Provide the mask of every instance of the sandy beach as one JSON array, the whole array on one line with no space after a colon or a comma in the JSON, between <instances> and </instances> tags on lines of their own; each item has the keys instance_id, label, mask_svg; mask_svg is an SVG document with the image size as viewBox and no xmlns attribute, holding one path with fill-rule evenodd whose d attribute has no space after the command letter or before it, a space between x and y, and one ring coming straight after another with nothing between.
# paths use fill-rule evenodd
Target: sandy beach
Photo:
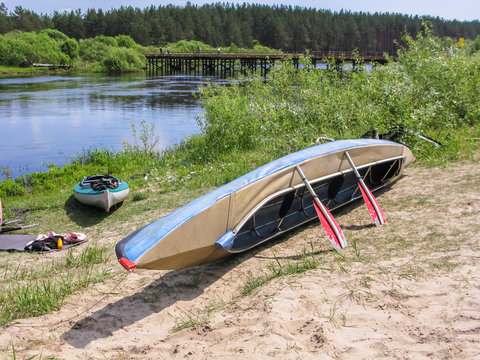
<instances>
[{"instance_id":1,"label":"sandy beach","mask_svg":"<svg viewBox=\"0 0 480 360\"><path fill-rule=\"evenodd\" d=\"M329 242L318 221L250 251L212 264L182 270L121 272L109 280L70 297L61 310L44 316L19 320L0 330L0 359L11 359L14 351L17 359L286 359L480 359L480 166L476 160L451 164L446 168L408 167L402 179L376 196L388 220L384 226L374 228L364 204L358 203L334 213L348 240L350 246L339 254L331 251ZM313 260L319 265L310 270L277 277L270 276L283 267ZM247 280L272 278L245 295ZM122 238L118 235L108 239L115 243Z\"/></svg>"}]
</instances>

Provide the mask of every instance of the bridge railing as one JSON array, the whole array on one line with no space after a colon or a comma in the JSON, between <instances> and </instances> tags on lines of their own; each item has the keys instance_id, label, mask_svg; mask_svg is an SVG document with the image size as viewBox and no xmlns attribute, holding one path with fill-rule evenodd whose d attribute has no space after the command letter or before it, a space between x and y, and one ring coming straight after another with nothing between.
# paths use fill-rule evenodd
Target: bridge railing
<instances>
[{"instance_id":1,"label":"bridge railing","mask_svg":"<svg viewBox=\"0 0 480 360\"><path fill-rule=\"evenodd\" d=\"M354 53L353 51L314 51L303 53L292 53L286 52L282 53L278 52L274 53L239 51L214 51L210 50L208 51L188 52L190 53L182 52L168 52L164 51L156 53L148 53L144 56L151 57L162 57L166 56L183 57L220 57L237 58L241 57L248 58L280 58L291 57L310 56L316 58L352 58ZM375 59L385 59L386 55L394 57L396 53L376 52L355 52L360 58Z\"/></svg>"}]
</instances>

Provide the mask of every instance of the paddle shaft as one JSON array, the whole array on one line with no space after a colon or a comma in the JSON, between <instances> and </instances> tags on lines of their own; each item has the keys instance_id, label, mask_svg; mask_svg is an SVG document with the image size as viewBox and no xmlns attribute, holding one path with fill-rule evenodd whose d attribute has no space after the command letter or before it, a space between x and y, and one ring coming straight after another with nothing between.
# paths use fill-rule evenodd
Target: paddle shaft
<instances>
[{"instance_id":1,"label":"paddle shaft","mask_svg":"<svg viewBox=\"0 0 480 360\"><path fill-rule=\"evenodd\" d=\"M20 219L15 219L7 222L5 222L1 223L1 227L2 226L10 224L17 222L23 221Z\"/></svg>"},{"instance_id":2,"label":"paddle shaft","mask_svg":"<svg viewBox=\"0 0 480 360\"><path fill-rule=\"evenodd\" d=\"M324 206L320 201L318 197L308 181L300 167L296 164L296 169L298 172L307 189L311 195L315 203L320 210L335 234L337 238L339 243L342 244L341 239L343 238L339 232L336 226L332 220L330 215L326 210Z\"/></svg>"},{"instance_id":3,"label":"paddle shaft","mask_svg":"<svg viewBox=\"0 0 480 360\"><path fill-rule=\"evenodd\" d=\"M345 151L345 154L348 161L354 173L358 180L359 184L362 188L367 197L374 209L378 217L380 225L384 223L384 220L381 212L376 202L368 188L364 182L363 179L357 169L352 159L347 151Z\"/></svg>"},{"instance_id":4,"label":"paddle shaft","mask_svg":"<svg viewBox=\"0 0 480 360\"><path fill-rule=\"evenodd\" d=\"M29 225L16 227L1 227L0 229L0 233L11 231L19 230L24 229L30 228L32 227L39 226L39 224L33 224Z\"/></svg>"}]
</instances>

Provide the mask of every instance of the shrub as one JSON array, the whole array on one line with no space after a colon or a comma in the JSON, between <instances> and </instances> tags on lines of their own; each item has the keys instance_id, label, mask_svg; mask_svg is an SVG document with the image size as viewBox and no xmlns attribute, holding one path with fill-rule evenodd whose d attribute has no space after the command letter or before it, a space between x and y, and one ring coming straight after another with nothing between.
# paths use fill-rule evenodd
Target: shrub
<instances>
[{"instance_id":1,"label":"shrub","mask_svg":"<svg viewBox=\"0 0 480 360\"><path fill-rule=\"evenodd\" d=\"M94 63L102 60L104 56L108 53L110 47L103 42L99 41L95 38L96 39L90 39L80 40L79 45L79 53L81 58L85 61Z\"/></svg>"},{"instance_id":2,"label":"shrub","mask_svg":"<svg viewBox=\"0 0 480 360\"><path fill-rule=\"evenodd\" d=\"M115 37L115 39L119 47L134 48L138 46L135 42L130 36L126 35L119 35Z\"/></svg>"},{"instance_id":3,"label":"shrub","mask_svg":"<svg viewBox=\"0 0 480 360\"><path fill-rule=\"evenodd\" d=\"M169 47L171 48L171 52L184 53L195 53L199 51L199 48L202 48L203 51L211 51L215 50L214 48L200 41L190 40L192 41L183 40L181 40L176 43L171 43L165 46L165 50L168 46Z\"/></svg>"},{"instance_id":4,"label":"shrub","mask_svg":"<svg viewBox=\"0 0 480 360\"><path fill-rule=\"evenodd\" d=\"M0 183L0 196L7 196L24 195L26 191L24 187L21 185L16 183L11 179L7 179L1 182Z\"/></svg>"},{"instance_id":5,"label":"shrub","mask_svg":"<svg viewBox=\"0 0 480 360\"><path fill-rule=\"evenodd\" d=\"M57 30L51 29L44 29L46 30L42 30L39 34L44 34L56 41L64 41L68 39L68 36L61 32Z\"/></svg>"},{"instance_id":6,"label":"shrub","mask_svg":"<svg viewBox=\"0 0 480 360\"><path fill-rule=\"evenodd\" d=\"M472 54L480 50L480 36L477 36L477 37L471 44L469 48L470 53Z\"/></svg>"},{"instance_id":7,"label":"shrub","mask_svg":"<svg viewBox=\"0 0 480 360\"><path fill-rule=\"evenodd\" d=\"M74 39L66 39L60 46L61 51L67 55L72 59L76 58L79 54L79 47L78 42Z\"/></svg>"},{"instance_id":8,"label":"shrub","mask_svg":"<svg viewBox=\"0 0 480 360\"><path fill-rule=\"evenodd\" d=\"M115 38L102 35L98 36L97 35L94 39L95 41L100 42L112 47L116 47L118 46L117 42Z\"/></svg>"},{"instance_id":9,"label":"shrub","mask_svg":"<svg viewBox=\"0 0 480 360\"><path fill-rule=\"evenodd\" d=\"M17 66L25 60L34 63L66 64L70 61L70 57L60 51L61 42L56 40L55 37L59 37L60 32L51 32L43 31L39 34L31 32L20 32L17 31L8 33L4 36L0 35L0 49L2 50L0 54L0 60L1 64L13 66ZM53 33L54 37L50 37Z\"/></svg>"},{"instance_id":10,"label":"shrub","mask_svg":"<svg viewBox=\"0 0 480 360\"><path fill-rule=\"evenodd\" d=\"M143 55L132 49L124 48L115 48L110 50L103 60L103 64L107 72L123 72L134 71L138 70L145 65L145 58Z\"/></svg>"}]
</instances>

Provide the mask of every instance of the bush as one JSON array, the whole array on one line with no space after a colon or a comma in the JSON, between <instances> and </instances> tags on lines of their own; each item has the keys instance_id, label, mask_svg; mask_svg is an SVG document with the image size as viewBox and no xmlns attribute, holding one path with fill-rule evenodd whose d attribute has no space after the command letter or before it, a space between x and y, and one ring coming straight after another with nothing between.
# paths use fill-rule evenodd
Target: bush
<instances>
[{"instance_id":1,"label":"bush","mask_svg":"<svg viewBox=\"0 0 480 360\"><path fill-rule=\"evenodd\" d=\"M1 182L0 183L0 196L7 196L24 195L26 191L24 187L20 184L16 184L12 179L7 179Z\"/></svg>"},{"instance_id":2,"label":"bush","mask_svg":"<svg viewBox=\"0 0 480 360\"><path fill-rule=\"evenodd\" d=\"M92 39L81 40L79 44L79 54L83 61L89 63L88 70L93 71L122 72L133 71L137 71L145 66L145 58L143 54L143 47L134 44L129 36L119 36L115 38L111 38L103 36L98 36ZM120 43L121 47L116 46Z\"/></svg>"},{"instance_id":3,"label":"bush","mask_svg":"<svg viewBox=\"0 0 480 360\"><path fill-rule=\"evenodd\" d=\"M116 42L119 47L134 48L138 47L138 46L135 42L130 36L126 35L119 35L115 37Z\"/></svg>"},{"instance_id":4,"label":"bush","mask_svg":"<svg viewBox=\"0 0 480 360\"><path fill-rule=\"evenodd\" d=\"M171 48L171 52L184 53L194 53L198 52L200 47L203 51L214 51L215 49L209 45L206 44L200 41L191 40L191 41L182 40L175 43L171 43L166 45L165 48L169 47Z\"/></svg>"},{"instance_id":5,"label":"bush","mask_svg":"<svg viewBox=\"0 0 480 360\"><path fill-rule=\"evenodd\" d=\"M56 41L64 41L68 39L68 36L61 32L57 30L51 29L44 29L46 30L42 30L39 34L44 34Z\"/></svg>"},{"instance_id":6,"label":"bush","mask_svg":"<svg viewBox=\"0 0 480 360\"><path fill-rule=\"evenodd\" d=\"M143 55L132 49L124 48L115 48L110 50L103 60L103 64L107 72L123 72L134 71L138 70L145 65L145 58Z\"/></svg>"},{"instance_id":7,"label":"bush","mask_svg":"<svg viewBox=\"0 0 480 360\"><path fill-rule=\"evenodd\" d=\"M95 41L100 42L112 47L118 47L118 44L115 38L101 35L94 38Z\"/></svg>"},{"instance_id":8,"label":"bush","mask_svg":"<svg viewBox=\"0 0 480 360\"><path fill-rule=\"evenodd\" d=\"M60 50L61 42L56 40L55 37L60 37L61 32L53 32L43 31L39 34L31 32L21 32L15 31L4 35L0 35L0 63L4 65L14 66L18 66L25 60L34 63L67 64L71 58ZM50 37L54 34L54 38Z\"/></svg>"},{"instance_id":9,"label":"bush","mask_svg":"<svg viewBox=\"0 0 480 360\"><path fill-rule=\"evenodd\" d=\"M79 54L79 47L78 42L74 39L66 39L60 46L61 51L67 55L72 59L76 58Z\"/></svg>"},{"instance_id":10,"label":"bush","mask_svg":"<svg viewBox=\"0 0 480 360\"><path fill-rule=\"evenodd\" d=\"M471 44L469 48L470 53L472 54L480 50L480 36L477 36L477 37Z\"/></svg>"},{"instance_id":11,"label":"bush","mask_svg":"<svg viewBox=\"0 0 480 360\"><path fill-rule=\"evenodd\" d=\"M101 61L108 52L110 47L110 46L96 38L94 39L90 39L80 40L79 45L79 54L81 58L85 61L93 63Z\"/></svg>"}]
</instances>

